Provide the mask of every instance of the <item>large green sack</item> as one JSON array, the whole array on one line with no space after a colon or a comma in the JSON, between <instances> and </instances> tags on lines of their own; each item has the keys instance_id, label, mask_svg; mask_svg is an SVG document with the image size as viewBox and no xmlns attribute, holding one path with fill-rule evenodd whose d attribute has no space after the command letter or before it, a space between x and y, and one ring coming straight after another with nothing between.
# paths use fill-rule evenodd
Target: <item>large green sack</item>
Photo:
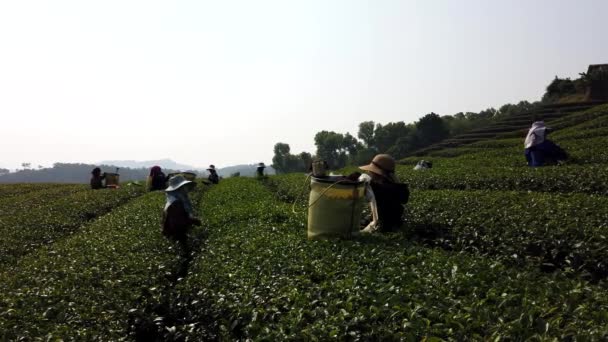
<instances>
[{"instance_id":1,"label":"large green sack","mask_svg":"<svg viewBox=\"0 0 608 342\"><path fill-rule=\"evenodd\" d=\"M344 238L349 238L359 233L360 227L360 220L363 207L365 186L363 182L355 182L344 180L340 177L333 177L319 178L311 177L311 189L309 198L308 219L308 239L315 239Z\"/></svg>"}]
</instances>

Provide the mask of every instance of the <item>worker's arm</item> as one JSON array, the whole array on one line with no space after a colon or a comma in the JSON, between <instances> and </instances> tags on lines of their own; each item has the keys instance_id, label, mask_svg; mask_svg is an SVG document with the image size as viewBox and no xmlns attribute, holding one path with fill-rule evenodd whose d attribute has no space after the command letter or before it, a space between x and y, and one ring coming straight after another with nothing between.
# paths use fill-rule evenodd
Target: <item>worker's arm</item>
<instances>
[{"instance_id":1,"label":"worker's arm","mask_svg":"<svg viewBox=\"0 0 608 342\"><path fill-rule=\"evenodd\" d=\"M365 197L367 201L368 201L370 205L370 209L372 213L372 221L363 229L369 232L377 230L378 219L378 215L377 202L372 188L370 184L371 180L370 175L364 174L359 177L359 180L365 182Z\"/></svg>"},{"instance_id":2,"label":"worker's arm","mask_svg":"<svg viewBox=\"0 0 608 342\"><path fill-rule=\"evenodd\" d=\"M371 202L370 200L370 207L372 214L372 220L364 229L364 230L369 231L373 231L377 229L378 217L377 203L375 198L375 196Z\"/></svg>"}]
</instances>

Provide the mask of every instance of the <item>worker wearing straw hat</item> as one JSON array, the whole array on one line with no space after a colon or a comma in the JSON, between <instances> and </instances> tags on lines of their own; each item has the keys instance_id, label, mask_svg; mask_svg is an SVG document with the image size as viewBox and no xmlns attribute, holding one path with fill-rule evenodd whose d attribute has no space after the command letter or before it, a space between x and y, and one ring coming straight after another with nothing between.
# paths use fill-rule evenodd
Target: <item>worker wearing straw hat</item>
<instances>
[{"instance_id":1,"label":"worker wearing straw hat","mask_svg":"<svg viewBox=\"0 0 608 342\"><path fill-rule=\"evenodd\" d=\"M219 182L219 176L217 173L215 166L212 163L207 170L209 173L208 180L213 184L218 184Z\"/></svg>"},{"instance_id":2,"label":"worker wearing straw hat","mask_svg":"<svg viewBox=\"0 0 608 342\"><path fill-rule=\"evenodd\" d=\"M360 167L360 169L366 171L366 174L361 175L359 180L366 183L366 198L370 203L372 214L372 222L362 232L391 231L400 227L402 223L402 216L404 211L403 204L407 203L409 196L409 190L406 184L400 184L395 174L395 161L389 154L379 154L375 156L370 164Z\"/></svg>"},{"instance_id":3,"label":"worker wearing straw hat","mask_svg":"<svg viewBox=\"0 0 608 342\"><path fill-rule=\"evenodd\" d=\"M264 177L264 171L266 167L264 163L263 162L259 162L257 167L256 170L256 176L259 177Z\"/></svg>"},{"instance_id":4,"label":"worker wearing straw hat","mask_svg":"<svg viewBox=\"0 0 608 342\"><path fill-rule=\"evenodd\" d=\"M186 245L187 234L192 225L200 225L201 221L195 217L191 202L188 196L188 192L195 188L196 183L185 179L182 175L177 175L170 178L168 182L169 184L166 190L166 202L163 215L163 234L176 239Z\"/></svg>"}]
</instances>

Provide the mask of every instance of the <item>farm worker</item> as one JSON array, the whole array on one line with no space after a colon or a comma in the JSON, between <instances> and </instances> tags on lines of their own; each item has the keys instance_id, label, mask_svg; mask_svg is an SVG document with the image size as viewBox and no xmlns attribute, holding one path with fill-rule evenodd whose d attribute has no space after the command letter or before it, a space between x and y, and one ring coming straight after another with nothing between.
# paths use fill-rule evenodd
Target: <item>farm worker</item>
<instances>
[{"instance_id":1,"label":"farm worker","mask_svg":"<svg viewBox=\"0 0 608 342\"><path fill-rule=\"evenodd\" d=\"M367 172L359 177L359 181L365 182L365 198L370 204L372 215L372 222L362 232L391 231L400 227L402 223L402 215L404 211L403 204L407 203L409 196L409 190L407 184L403 184L399 182L395 173L395 160L389 154L380 154L375 156L369 165L362 166L359 168Z\"/></svg>"},{"instance_id":2,"label":"farm worker","mask_svg":"<svg viewBox=\"0 0 608 342\"><path fill-rule=\"evenodd\" d=\"M421 160L416 165L413 170L422 170L431 169L432 167L432 162Z\"/></svg>"},{"instance_id":3,"label":"farm worker","mask_svg":"<svg viewBox=\"0 0 608 342\"><path fill-rule=\"evenodd\" d=\"M161 166L154 166L150 169L150 173L147 181L148 191L160 191L166 188L167 179L166 175L162 171Z\"/></svg>"},{"instance_id":4,"label":"farm worker","mask_svg":"<svg viewBox=\"0 0 608 342\"><path fill-rule=\"evenodd\" d=\"M90 183L91 189L98 189L105 188L105 187L102 182L105 178L106 177L106 173L101 174L101 170L99 167L95 167L91 172L92 176L90 180Z\"/></svg>"},{"instance_id":5,"label":"farm worker","mask_svg":"<svg viewBox=\"0 0 608 342\"><path fill-rule=\"evenodd\" d=\"M256 173L257 177L264 177L264 170L266 167L264 163L262 162L260 162L257 167L256 169Z\"/></svg>"},{"instance_id":6,"label":"farm worker","mask_svg":"<svg viewBox=\"0 0 608 342\"><path fill-rule=\"evenodd\" d=\"M188 232L192 225L200 225L201 221L195 217L191 202L188 196L188 192L195 188L196 183L187 180L181 175L177 175L170 178L168 182L168 186L165 190L166 194L166 202L163 214L163 234L173 238L185 244Z\"/></svg>"},{"instance_id":7,"label":"farm worker","mask_svg":"<svg viewBox=\"0 0 608 342\"><path fill-rule=\"evenodd\" d=\"M219 182L219 177L217 173L216 169L214 165L210 165L208 169L207 170L209 173L208 180L213 184L218 184Z\"/></svg>"},{"instance_id":8,"label":"farm worker","mask_svg":"<svg viewBox=\"0 0 608 342\"><path fill-rule=\"evenodd\" d=\"M560 147L548 139L547 140L547 135L551 129L545 126L544 121L535 121L532 125L528 132L524 142L526 161L527 159L528 166L534 167L543 166L547 160L548 161L556 163L567 159L567 153Z\"/></svg>"}]
</instances>

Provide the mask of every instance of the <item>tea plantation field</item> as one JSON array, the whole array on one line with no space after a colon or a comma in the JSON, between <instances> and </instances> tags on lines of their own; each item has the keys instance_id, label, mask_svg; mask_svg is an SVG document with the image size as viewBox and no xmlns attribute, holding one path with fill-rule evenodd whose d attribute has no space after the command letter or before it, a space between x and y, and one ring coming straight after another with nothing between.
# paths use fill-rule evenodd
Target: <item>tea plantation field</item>
<instances>
[{"instance_id":1,"label":"tea plantation field","mask_svg":"<svg viewBox=\"0 0 608 342\"><path fill-rule=\"evenodd\" d=\"M398 168L398 176L410 185L411 195L402 232L368 235L345 241L307 241L305 174L276 175L265 179L231 178L209 188L201 185L192 196L204 225L191 233L190 254L160 234L160 219L164 198L162 193L143 194L139 188L93 191L75 185L0 185L0 340L266 340L315 340L460 341L464 340L597 341L608 340L608 163L606 152L608 107L604 106L562 116L549 123L557 129L552 138L573 156L565 165L529 169L524 162L521 132L406 159ZM424 171L411 170L418 159L432 160L435 168Z\"/></svg>"}]
</instances>

